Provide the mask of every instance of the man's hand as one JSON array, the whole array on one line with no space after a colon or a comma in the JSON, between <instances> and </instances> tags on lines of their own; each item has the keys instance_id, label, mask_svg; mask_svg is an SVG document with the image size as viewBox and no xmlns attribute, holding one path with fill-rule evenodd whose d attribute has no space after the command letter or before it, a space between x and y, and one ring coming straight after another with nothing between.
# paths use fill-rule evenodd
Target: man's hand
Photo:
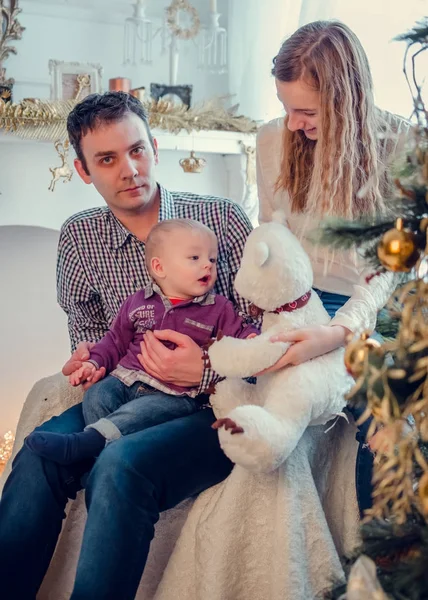
<instances>
[{"instance_id":1,"label":"man's hand","mask_svg":"<svg viewBox=\"0 0 428 600\"><path fill-rule=\"evenodd\" d=\"M203 371L202 350L189 336L168 329L159 331L148 331L144 336L144 341L140 344L141 352L138 356L139 361L148 374L163 382L170 383L184 387L195 387L199 385L201 380ZM173 350L166 348L161 340L167 340L174 343L177 347Z\"/></svg>"},{"instance_id":2,"label":"man's hand","mask_svg":"<svg viewBox=\"0 0 428 600\"><path fill-rule=\"evenodd\" d=\"M293 344L275 364L257 374L260 375L279 370L289 365L297 365L327 353L338 348L344 344L349 330L339 325L335 326L313 326L273 336L270 340L272 342L285 342Z\"/></svg>"},{"instance_id":3,"label":"man's hand","mask_svg":"<svg viewBox=\"0 0 428 600\"><path fill-rule=\"evenodd\" d=\"M87 361L90 357L90 350L95 344L91 342L80 342L70 358L65 364L62 369L62 373L66 376L69 376L83 366L83 362ZM100 369L95 371L90 381L86 381L82 386L84 390L88 389L92 385L104 377L106 373L105 368L103 367Z\"/></svg>"}]
</instances>

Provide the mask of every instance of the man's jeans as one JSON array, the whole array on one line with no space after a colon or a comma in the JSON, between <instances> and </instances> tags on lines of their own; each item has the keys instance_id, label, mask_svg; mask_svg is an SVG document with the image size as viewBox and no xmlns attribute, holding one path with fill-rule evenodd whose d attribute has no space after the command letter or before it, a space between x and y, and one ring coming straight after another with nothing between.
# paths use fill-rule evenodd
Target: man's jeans
<instances>
[{"instance_id":1,"label":"man's jeans","mask_svg":"<svg viewBox=\"0 0 428 600\"><path fill-rule=\"evenodd\" d=\"M211 409L204 409L184 418L179 418L124 437L106 446L96 461L86 481L86 502L88 514L76 576L72 600L132 600L135 596L147 557L159 513L225 479L233 465L220 449L217 432L210 428L215 419ZM34 600L52 556L65 515L64 511L68 498L74 498L81 487L80 479L92 466L90 462L64 467L39 457L24 446L15 459L0 502L0 571L1 597L7 600ZM41 426L38 430L68 433L82 431L85 426L80 403Z\"/></svg>"},{"instance_id":2,"label":"man's jeans","mask_svg":"<svg viewBox=\"0 0 428 600\"><path fill-rule=\"evenodd\" d=\"M84 396L82 405L85 423L98 431L109 441L118 439L123 435L128 435L171 420L189 415L201 409L203 405L202 397L196 398L191 398L187 396L178 396L162 392L142 382L137 382L130 386L126 385L114 376L109 375L89 388Z\"/></svg>"},{"instance_id":3,"label":"man's jeans","mask_svg":"<svg viewBox=\"0 0 428 600\"><path fill-rule=\"evenodd\" d=\"M361 518L365 511L372 506L372 489L373 455L366 442L366 435L371 421L371 417L358 427L357 439L359 446L356 463L356 491L358 504ZM331 317L334 317L336 313L347 301L350 298L347 296L316 290L325 308ZM356 422L363 412L362 408L358 411L352 407L348 406L348 410L352 415Z\"/></svg>"}]
</instances>

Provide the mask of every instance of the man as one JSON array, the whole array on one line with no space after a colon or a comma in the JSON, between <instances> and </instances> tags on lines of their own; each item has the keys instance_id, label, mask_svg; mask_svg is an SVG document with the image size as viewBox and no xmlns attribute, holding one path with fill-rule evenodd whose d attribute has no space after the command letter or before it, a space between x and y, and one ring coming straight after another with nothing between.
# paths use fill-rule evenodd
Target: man
<instances>
[{"instance_id":1,"label":"man","mask_svg":"<svg viewBox=\"0 0 428 600\"><path fill-rule=\"evenodd\" d=\"M88 514L72 599L133 599L143 571L159 513L221 481L229 474L232 465L220 449L216 432L210 429L215 417L209 408L183 419L178 419L123 438L105 448L94 465L90 462L65 467L39 457L24 446L16 458L0 503L0 577L3 598L34 599L54 552L68 498L75 498L84 478ZM94 185L106 202L107 207L90 209L70 218L62 228L59 245L57 277L59 302L67 313L73 355L62 371L67 375L88 356L88 343L97 341L103 336L125 298L148 283L144 256L144 241L154 224L164 218L183 217L198 219L214 231L219 239L218 281L216 291L227 296L245 312L246 306L233 291L233 282L251 225L239 206L228 200L185 193L171 193L155 182L154 168L158 160L157 145L150 132L145 111L138 100L120 91L86 97L70 114L67 125L70 139L76 152L75 168L85 183ZM201 393L213 383L215 375L203 364L200 348L187 336L168 330L148 334L139 358L145 370L156 378L183 386L198 386ZM77 405L41 426L40 430L69 433L80 431L84 428L81 406ZM176 344L176 350L168 350L161 341L168 340ZM105 374L99 371L96 380Z\"/></svg>"}]
</instances>

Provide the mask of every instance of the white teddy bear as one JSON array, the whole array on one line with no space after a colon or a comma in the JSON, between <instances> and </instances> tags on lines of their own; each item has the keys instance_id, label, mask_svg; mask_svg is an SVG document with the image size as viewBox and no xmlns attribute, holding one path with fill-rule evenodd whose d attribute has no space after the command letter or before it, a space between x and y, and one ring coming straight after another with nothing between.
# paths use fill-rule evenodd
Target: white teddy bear
<instances>
[{"instance_id":1,"label":"white teddy bear","mask_svg":"<svg viewBox=\"0 0 428 600\"><path fill-rule=\"evenodd\" d=\"M263 311L262 335L246 340L225 337L211 345L208 352L211 365L217 373L228 378L219 383L210 398L217 420L215 427L219 429L219 438L222 449L233 462L253 471L268 472L277 469L294 450L307 426L324 424L340 413L345 404L345 395L353 383L344 366L342 348L296 366L288 366L276 372L258 376L256 385L241 380L274 364L284 353L290 344L269 341L274 334L315 325L326 325L331 320L316 292L312 291L313 273L309 259L298 240L285 226L275 221L258 227L249 235L244 250L241 265L235 280L235 288L239 294Z\"/></svg>"}]
</instances>

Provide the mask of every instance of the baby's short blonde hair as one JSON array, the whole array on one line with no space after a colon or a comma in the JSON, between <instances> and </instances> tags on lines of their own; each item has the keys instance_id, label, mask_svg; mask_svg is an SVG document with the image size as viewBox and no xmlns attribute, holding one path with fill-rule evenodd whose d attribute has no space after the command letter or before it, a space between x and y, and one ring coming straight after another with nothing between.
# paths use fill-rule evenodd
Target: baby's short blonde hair
<instances>
[{"instance_id":1,"label":"baby's short blonde hair","mask_svg":"<svg viewBox=\"0 0 428 600\"><path fill-rule=\"evenodd\" d=\"M145 247L145 257L147 268L152 275L150 267L152 258L158 255L162 250L162 244L166 241L168 233L181 230L191 232L198 232L214 238L217 240L215 233L201 222L191 219L180 218L176 219L169 219L158 222L151 230L146 240Z\"/></svg>"}]
</instances>

